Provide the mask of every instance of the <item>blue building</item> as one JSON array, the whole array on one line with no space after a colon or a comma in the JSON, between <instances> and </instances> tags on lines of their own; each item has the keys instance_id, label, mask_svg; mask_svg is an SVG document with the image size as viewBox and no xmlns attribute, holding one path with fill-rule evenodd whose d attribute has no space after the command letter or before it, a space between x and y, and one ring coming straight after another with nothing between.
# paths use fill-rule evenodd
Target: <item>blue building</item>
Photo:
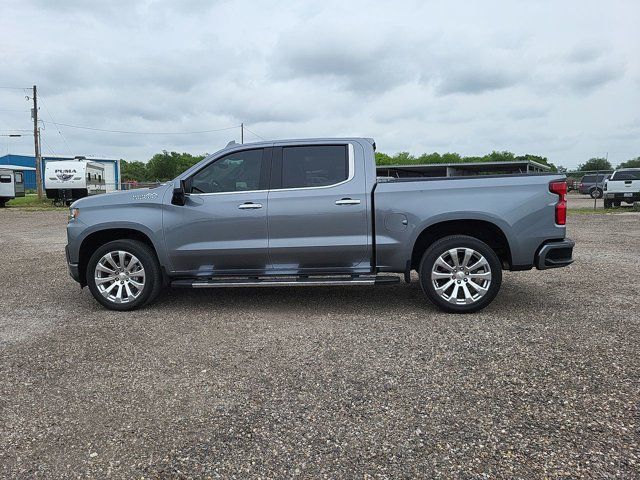
<instances>
[{"instance_id":1,"label":"blue building","mask_svg":"<svg viewBox=\"0 0 640 480\"><path fill-rule=\"evenodd\" d=\"M103 164L105 171L105 184L107 192L121 189L121 179L120 160L90 157L85 158L90 161ZM25 155L8 154L0 157L0 165L13 165L36 168L35 156ZM42 161L41 172L43 176L45 169L44 167L46 163L51 161L72 160L75 158L70 156L50 155L42 155ZM24 171L25 189L36 189L36 175L35 171Z\"/></svg>"}]
</instances>

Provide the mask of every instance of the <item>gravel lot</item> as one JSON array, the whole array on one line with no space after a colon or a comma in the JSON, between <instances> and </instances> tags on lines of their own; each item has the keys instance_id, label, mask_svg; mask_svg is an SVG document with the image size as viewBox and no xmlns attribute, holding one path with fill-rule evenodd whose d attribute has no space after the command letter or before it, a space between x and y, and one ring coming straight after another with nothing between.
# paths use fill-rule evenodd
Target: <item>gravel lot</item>
<instances>
[{"instance_id":1,"label":"gravel lot","mask_svg":"<svg viewBox=\"0 0 640 480\"><path fill-rule=\"evenodd\" d=\"M577 241L574 266L554 271L506 272L502 290L493 305L479 314L464 316L441 314L425 300L417 283L387 287L245 289L208 291L168 290L157 303L139 312L117 313L104 310L69 278L63 256L65 212L32 212L0 210L0 477L96 478L307 477L576 478L637 478L640 470L640 214L600 215L570 214L569 235Z\"/></svg>"}]
</instances>

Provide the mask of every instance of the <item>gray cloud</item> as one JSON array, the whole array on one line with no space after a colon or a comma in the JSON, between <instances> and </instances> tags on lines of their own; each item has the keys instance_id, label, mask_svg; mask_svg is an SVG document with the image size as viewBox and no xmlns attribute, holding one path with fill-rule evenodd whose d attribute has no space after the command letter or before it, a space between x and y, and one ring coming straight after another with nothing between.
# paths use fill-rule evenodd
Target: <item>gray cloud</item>
<instances>
[{"instance_id":1,"label":"gray cloud","mask_svg":"<svg viewBox=\"0 0 640 480\"><path fill-rule=\"evenodd\" d=\"M266 138L354 135L374 136L381 151L458 151L463 154L481 154L496 148L543 155L558 163L572 166L607 149L624 159L640 155L635 127L616 128L637 121L640 33L632 20L640 15L640 5L632 3L595 6L572 0L561 4L544 0L529 4L526 12L498 1L437 3L403 0L391 4L363 1L282 4L276 0L262 2L190 0L184 3L167 0L125 1L29 0L2 4L0 62L4 69L0 85L30 86L38 83L43 99L41 118L49 120L49 110L58 122L117 130L144 131L188 131L220 128L244 123ZM158 150L214 151L236 135L236 130L201 135L171 136L137 136L61 128L66 143L51 124L45 124L44 142L56 153L93 154L146 160ZM0 131L31 127L23 91L0 89ZM29 138L0 139L0 152L30 153L32 147Z\"/></svg>"},{"instance_id":2,"label":"gray cloud","mask_svg":"<svg viewBox=\"0 0 640 480\"><path fill-rule=\"evenodd\" d=\"M288 79L311 78L323 82L332 82L339 87L343 87L355 92L374 93L382 92L411 81L419 76L419 66L408 54L407 49L392 38L379 38L372 42L352 41L351 32L314 29L310 31L302 27L294 31L285 33L277 43L271 62L270 73L275 79Z\"/></svg>"},{"instance_id":3,"label":"gray cloud","mask_svg":"<svg viewBox=\"0 0 640 480\"><path fill-rule=\"evenodd\" d=\"M523 80L515 73L497 69L493 69L478 65L476 67L466 66L463 68L454 67L449 71L443 74L442 78L438 82L436 89L438 93L443 95L455 93L472 94L477 94L507 88L515 85Z\"/></svg>"}]
</instances>

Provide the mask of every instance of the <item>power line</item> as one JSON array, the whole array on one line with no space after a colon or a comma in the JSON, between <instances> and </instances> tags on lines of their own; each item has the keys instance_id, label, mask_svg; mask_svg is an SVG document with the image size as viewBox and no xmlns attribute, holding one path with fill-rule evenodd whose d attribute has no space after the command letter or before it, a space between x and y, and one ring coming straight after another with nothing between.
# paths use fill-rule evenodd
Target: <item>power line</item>
<instances>
[{"instance_id":1,"label":"power line","mask_svg":"<svg viewBox=\"0 0 640 480\"><path fill-rule=\"evenodd\" d=\"M44 144L48 150L49 150L51 154L55 156L55 153L46 141L44 136L42 136L41 139Z\"/></svg>"},{"instance_id":2,"label":"power line","mask_svg":"<svg viewBox=\"0 0 640 480\"><path fill-rule=\"evenodd\" d=\"M49 110L46 104L45 102L44 104L44 99L42 95L40 95L41 100L48 114L52 121L55 126L58 133L62 139L66 147L69 154L73 156L73 154L66 139L63 135L55 120Z\"/></svg>"},{"instance_id":3,"label":"power line","mask_svg":"<svg viewBox=\"0 0 640 480\"><path fill-rule=\"evenodd\" d=\"M259 135L251 130L250 130L245 124L244 129L251 133L255 136L263 140L264 141L266 141L267 140L263 137Z\"/></svg>"},{"instance_id":4,"label":"power line","mask_svg":"<svg viewBox=\"0 0 640 480\"><path fill-rule=\"evenodd\" d=\"M59 122L54 124L72 128L95 131L110 133L145 135L177 135L200 134L216 132L229 130L238 128L239 125L224 128L198 131L176 132L145 132L135 131L113 130L84 126L62 123ZM46 121L41 121L44 123L53 123Z\"/></svg>"},{"instance_id":5,"label":"power line","mask_svg":"<svg viewBox=\"0 0 640 480\"><path fill-rule=\"evenodd\" d=\"M31 88L27 87L23 87L5 86L0 86L0 89L10 89L23 90L27 90Z\"/></svg>"}]
</instances>

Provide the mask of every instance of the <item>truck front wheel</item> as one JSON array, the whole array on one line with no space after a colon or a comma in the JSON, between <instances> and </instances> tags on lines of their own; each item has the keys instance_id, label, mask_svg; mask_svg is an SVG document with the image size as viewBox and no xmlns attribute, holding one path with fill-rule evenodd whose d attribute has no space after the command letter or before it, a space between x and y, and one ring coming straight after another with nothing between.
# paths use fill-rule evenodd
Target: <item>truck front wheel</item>
<instances>
[{"instance_id":1,"label":"truck front wheel","mask_svg":"<svg viewBox=\"0 0 640 480\"><path fill-rule=\"evenodd\" d=\"M86 271L86 282L94 298L105 307L114 310L124 311L136 309L153 300L158 294L162 285L161 271L154 251L146 244L136 240L124 239L109 242L97 248L89 260Z\"/></svg>"},{"instance_id":2,"label":"truck front wheel","mask_svg":"<svg viewBox=\"0 0 640 480\"><path fill-rule=\"evenodd\" d=\"M419 272L421 287L429 299L442 310L453 313L469 313L478 311L489 305L498 293L502 279L502 272L501 263L495 252L485 243L474 237L463 235L451 235L443 238L433 243L425 252L420 263Z\"/></svg>"}]
</instances>

